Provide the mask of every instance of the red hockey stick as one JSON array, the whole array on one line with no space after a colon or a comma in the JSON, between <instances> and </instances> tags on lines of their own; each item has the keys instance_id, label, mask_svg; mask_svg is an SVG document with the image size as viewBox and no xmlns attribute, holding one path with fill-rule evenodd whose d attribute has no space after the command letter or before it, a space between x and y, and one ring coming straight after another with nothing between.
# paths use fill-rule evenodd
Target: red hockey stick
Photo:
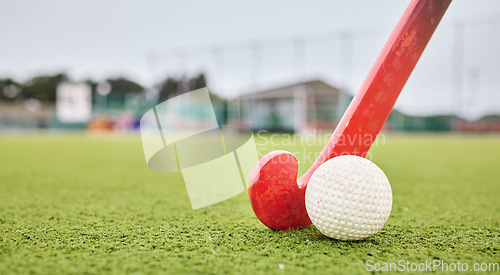
<instances>
[{"instance_id":1,"label":"red hockey stick","mask_svg":"<svg viewBox=\"0 0 500 275\"><path fill-rule=\"evenodd\" d=\"M249 195L252 207L259 220L272 229L282 230L292 228L301 228L312 224L307 214L304 201L307 184L311 176L320 165L329 159L346 154L352 155L365 156L388 117L401 91L449 5L452 0L412 0L385 45L365 80L346 111L326 146L312 166L301 178L297 180L298 165L297 160L291 153L283 151L273 151L262 158L254 169L249 184Z\"/></svg>"}]
</instances>

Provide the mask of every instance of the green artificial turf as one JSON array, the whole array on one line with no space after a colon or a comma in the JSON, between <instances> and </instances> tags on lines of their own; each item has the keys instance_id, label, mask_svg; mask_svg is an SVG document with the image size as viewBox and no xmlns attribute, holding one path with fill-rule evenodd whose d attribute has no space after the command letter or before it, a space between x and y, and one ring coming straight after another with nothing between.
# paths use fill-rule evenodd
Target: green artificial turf
<instances>
[{"instance_id":1,"label":"green artificial turf","mask_svg":"<svg viewBox=\"0 0 500 275\"><path fill-rule=\"evenodd\" d=\"M113 273L200 273L217 274L232 273L345 274L366 273L366 260L375 263L406 261L418 263L438 259L448 263L465 262L472 268L472 263L498 263L500 242L500 136L419 135L387 135L370 150L371 159L384 170L391 182L394 200L391 216L383 229L376 235L364 241L352 242L336 241L323 236L312 226L302 230L272 231L259 222L252 212L246 193L209 207L193 211L182 178L177 175L155 172L147 169L139 136L94 136L61 134L43 135L0 135L0 274L39 273L47 274L90 273L94 274ZM285 136L267 136L257 135L261 155L273 149L290 150L298 155L301 173L306 170L311 158L306 152L319 153L323 145L318 141L304 149L298 144L289 144Z\"/></svg>"}]
</instances>

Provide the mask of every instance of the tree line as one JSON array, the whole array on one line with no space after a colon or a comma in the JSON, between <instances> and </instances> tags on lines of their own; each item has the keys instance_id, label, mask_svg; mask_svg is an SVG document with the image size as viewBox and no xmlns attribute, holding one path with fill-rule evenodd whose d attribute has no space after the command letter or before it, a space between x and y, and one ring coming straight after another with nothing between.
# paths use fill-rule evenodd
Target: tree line
<instances>
[{"instance_id":1,"label":"tree line","mask_svg":"<svg viewBox=\"0 0 500 275\"><path fill-rule=\"evenodd\" d=\"M63 82L72 82L72 80L65 72L50 74L36 76L22 82L9 77L0 78L0 101L16 101L30 99L34 99L48 103L54 103L56 99L56 94L57 86ZM205 87L207 86L205 75L202 73L191 77L167 77L155 86L158 93L157 101L162 102L170 98L183 93ZM110 84L111 88L110 94L145 93L145 87L133 80L123 77L109 78L105 80ZM98 82L91 79L87 79L83 81L91 87L92 93L92 97L95 101Z\"/></svg>"}]
</instances>

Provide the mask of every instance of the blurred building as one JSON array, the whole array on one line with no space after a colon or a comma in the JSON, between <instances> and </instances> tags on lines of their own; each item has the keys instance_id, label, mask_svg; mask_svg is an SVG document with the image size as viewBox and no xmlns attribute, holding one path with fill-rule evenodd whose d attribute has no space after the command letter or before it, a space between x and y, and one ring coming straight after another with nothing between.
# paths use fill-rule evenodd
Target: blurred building
<instances>
[{"instance_id":1,"label":"blurred building","mask_svg":"<svg viewBox=\"0 0 500 275\"><path fill-rule=\"evenodd\" d=\"M334 129L352 98L340 89L332 86L320 80L311 80L258 91L240 96L233 100L230 104L228 122L230 126L246 127L256 131L260 130L293 132L298 133L321 129Z\"/></svg>"},{"instance_id":2,"label":"blurred building","mask_svg":"<svg viewBox=\"0 0 500 275\"><path fill-rule=\"evenodd\" d=\"M43 102L33 99L29 100L7 101L0 100L0 129L7 128L26 128L30 129L47 128L54 118L54 104Z\"/></svg>"}]
</instances>

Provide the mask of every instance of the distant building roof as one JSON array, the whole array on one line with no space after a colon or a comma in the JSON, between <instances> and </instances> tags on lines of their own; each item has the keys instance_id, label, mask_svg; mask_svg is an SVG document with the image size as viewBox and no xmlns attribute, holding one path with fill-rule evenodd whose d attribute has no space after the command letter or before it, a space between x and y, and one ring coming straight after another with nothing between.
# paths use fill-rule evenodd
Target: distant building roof
<instances>
[{"instance_id":1,"label":"distant building roof","mask_svg":"<svg viewBox=\"0 0 500 275\"><path fill-rule=\"evenodd\" d=\"M293 83L268 89L256 91L256 92L245 94L236 98L239 99L264 98L276 98L289 97L293 96L293 90L299 88L305 88L305 92L308 94L320 95L326 95L330 96L334 95L338 95L339 93L343 93L340 88L334 87L320 80L310 80L308 81ZM300 86L303 85L303 87Z\"/></svg>"}]
</instances>

